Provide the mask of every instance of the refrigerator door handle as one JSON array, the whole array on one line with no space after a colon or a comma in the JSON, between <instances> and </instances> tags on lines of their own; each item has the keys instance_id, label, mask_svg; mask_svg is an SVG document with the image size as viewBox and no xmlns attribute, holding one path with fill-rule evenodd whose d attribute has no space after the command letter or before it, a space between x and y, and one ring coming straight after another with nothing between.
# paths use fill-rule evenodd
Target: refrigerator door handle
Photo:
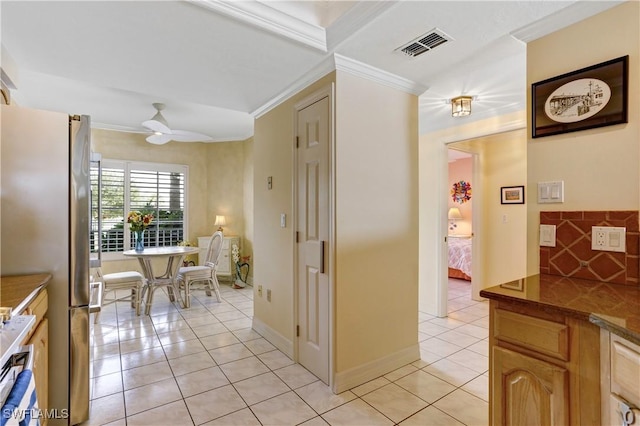
<instances>
[{"instance_id":1,"label":"refrigerator door handle","mask_svg":"<svg viewBox=\"0 0 640 426\"><path fill-rule=\"evenodd\" d=\"M69 198L70 222L70 288L69 307L88 306L90 302L89 275L89 229L90 225L88 213L90 209L89 201L90 191L90 116L83 115L70 117L69 124L70 166Z\"/></svg>"}]
</instances>

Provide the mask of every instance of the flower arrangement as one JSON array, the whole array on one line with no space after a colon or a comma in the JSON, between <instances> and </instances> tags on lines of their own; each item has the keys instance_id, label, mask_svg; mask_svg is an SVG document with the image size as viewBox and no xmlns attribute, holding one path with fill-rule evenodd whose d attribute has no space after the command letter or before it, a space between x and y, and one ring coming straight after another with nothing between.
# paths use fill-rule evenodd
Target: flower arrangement
<instances>
[{"instance_id":1,"label":"flower arrangement","mask_svg":"<svg viewBox=\"0 0 640 426\"><path fill-rule=\"evenodd\" d=\"M236 277L234 285L233 283L233 288L244 288L247 283L247 279L249 272L249 261L252 256L241 256L239 248L237 244L232 244L232 257L235 267L236 273ZM244 274L242 273L244 268Z\"/></svg>"},{"instance_id":2,"label":"flower arrangement","mask_svg":"<svg viewBox=\"0 0 640 426\"><path fill-rule=\"evenodd\" d=\"M127 221L130 225L130 230L135 232L144 230L153 222L154 216L150 213L144 215L138 211L130 211L127 217Z\"/></svg>"},{"instance_id":3,"label":"flower arrangement","mask_svg":"<svg viewBox=\"0 0 640 426\"><path fill-rule=\"evenodd\" d=\"M232 247L232 257L234 264L237 264L240 260L240 252L239 248L237 244L233 244Z\"/></svg>"}]
</instances>

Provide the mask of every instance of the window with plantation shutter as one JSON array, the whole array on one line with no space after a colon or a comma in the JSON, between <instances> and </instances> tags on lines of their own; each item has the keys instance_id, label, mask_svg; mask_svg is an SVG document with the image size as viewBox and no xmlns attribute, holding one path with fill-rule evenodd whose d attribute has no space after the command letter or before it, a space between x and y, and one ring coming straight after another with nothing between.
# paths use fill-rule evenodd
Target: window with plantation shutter
<instances>
[{"instance_id":1,"label":"window with plantation shutter","mask_svg":"<svg viewBox=\"0 0 640 426\"><path fill-rule=\"evenodd\" d=\"M174 246L183 241L186 234L186 217L185 213L186 197L187 166L150 163L126 162L110 160L103 160L102 165L101 220L102 253L121 252L133 248L135 244L126 219L129 211L138 211L144 214L151 213L154 217L152 224L145 230L144 241L146 247ZM96 249L94 242L97 230L97 197L92 197L94 201L92 205L92 250ZM98 183L98 169L92 169L92 192L96 192Z\"/></svg>"}]
</instances>

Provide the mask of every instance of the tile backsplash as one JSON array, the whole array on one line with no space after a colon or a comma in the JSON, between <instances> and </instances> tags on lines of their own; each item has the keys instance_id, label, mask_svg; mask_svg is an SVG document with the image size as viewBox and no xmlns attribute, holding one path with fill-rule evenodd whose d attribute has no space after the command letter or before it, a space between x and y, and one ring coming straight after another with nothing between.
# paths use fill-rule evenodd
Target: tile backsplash
<instances>
[{"instance_id":1,"label":"tile backsplash","mask_svg":"<svg viewBox=\"0 0 640 426\"><path fill-rule=\"evenodd\" d=\"M640 244L639 211L563 211L561 212L540 212L540 224L556 225L556 247L540 247L540 273L587 279L629 285L639 286ZM626 227L626 253L615 252L595 251L591 249L591 226L607 226Z\"/></svg>"}]
</instances>

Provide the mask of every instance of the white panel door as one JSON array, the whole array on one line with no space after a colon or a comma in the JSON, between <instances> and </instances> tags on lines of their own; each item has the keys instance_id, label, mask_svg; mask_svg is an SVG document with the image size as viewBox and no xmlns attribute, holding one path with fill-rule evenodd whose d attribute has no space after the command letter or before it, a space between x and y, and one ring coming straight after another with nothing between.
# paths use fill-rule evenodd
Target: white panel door
<instances>
[{"instance_id":1,"label":"white panel door","mask_svg":"<svg viewBox=\"0 0 640 426\"><path fill-rule=\"evenodd\" d=\"M298 139L297 158L297 239L298 331L298 362L328 385L329 379L329 281L328 268L329 210L329 144L330 130L329 112L330 100L327 96L297 112L297 135Z\"/></svg>"}]
</instances>

